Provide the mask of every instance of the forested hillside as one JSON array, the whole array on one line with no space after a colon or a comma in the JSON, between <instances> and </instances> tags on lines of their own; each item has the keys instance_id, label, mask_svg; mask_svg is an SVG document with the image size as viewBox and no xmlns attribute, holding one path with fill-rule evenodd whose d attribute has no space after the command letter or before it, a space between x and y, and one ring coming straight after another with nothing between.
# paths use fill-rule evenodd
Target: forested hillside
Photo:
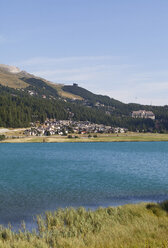
<instances>
[{"instance_id":1,"label":"forested hillside","mask_svg":"<svg viewBox=\"0 0 168 248\"><path fill-rule=\"evenodd\" d=\"M133 119L130 117L124 117L122 118L111 115L107 115L103 110L94 108L89 108L80 104L69 102L65 102L64 100L56 99L45 99L38 97L34 97L30 96L26 93L22 92L21 90L17 90L2 86L0 86L0 126L5 127L26 127L30 125L30 122L38 121L43 122L46 118L67 119L71 117L70 113L73 113L73 120L88 120L95 123L101 123L114 126L126 127L131 130L141 129L145 129L151 131L155 129L155 124L152 120L148 119Z\"/></svg>"},{"instance_id":2,"label":"forested hillside","mask_svg":"<svg viewBox=\"0 0 168 248\"><path fill-rule=\"evenodd\" d=\"M43 99L41 98L32 97L27 94L20 91L15 90L8 88L0 86L0 126L7 127L25 127L30 126L30 122L36 121L38 120L42 122L48 117L49 118L67 119L67 114L65 110L64 105L63 103L57 100L52 101Z\"/></svg>"},{"instance_id":3,"label":"forested hillside","mask_svg":"<svg viewBox=\"0 0 168 248\"><path fill-rule=\"evenodd\" d=\"M64 85L56 85L41 78L39 78L25 72L20 71L19 73L13 74L10 71L0 68L0 127L26 127L30 126L30 122L40 121L42 124L46 118L66 119L81 120L87 120L95 123L127 128L133 131L140 130L138 131L164 132L168 132L168 106L161 107L157 106L151 106L136 104L126 104L107 96L98 95L76 85L62 86ZM156 117L156 120L146 119L135 119L131 117L132 111L141 109L153 111Z\"/></svg>"},{"instance_id":4,"label":"forested hillside","mask_svg":"<svg viewBox=\"0 0 168 248\"><path fill-rule=\"evenodd\" d=\"M80 96L84 99L89 101L92 105L96 104L96 102L101 102L99 103L104 104L106 105L118 107L124 105L123 103L107 96L93 94L93 93L81 87L77 86L72 86L68 85L70 86L65 86L64 85L63 90Z\"/></svg>"},{"instance_id":5,"label":"forested hillside","mask_svg":"<svg viewBox=\"0 0 168 248\"><path fill-rule=\"evenodd\" d=\"M81 87L72 85L74 86L68 85L70 86L65 86L64 85L63 90L80 96L87 101L90 106L95 106L97 102L99 102L101 107L102 103L106 109L112 109L109 107L113 107L113 113L116 114L118 113L119 115L130 116L131 112L136 110L140 110L141 109L149 111L153 111L156 116L157 119L161 119L163 118L168 119L168 106L163 106L165 107L159 106L154 106L138 104L133 103L127 104L123 103L108 96L98 95L91 92Z\"/></svg>"}]
</instances>

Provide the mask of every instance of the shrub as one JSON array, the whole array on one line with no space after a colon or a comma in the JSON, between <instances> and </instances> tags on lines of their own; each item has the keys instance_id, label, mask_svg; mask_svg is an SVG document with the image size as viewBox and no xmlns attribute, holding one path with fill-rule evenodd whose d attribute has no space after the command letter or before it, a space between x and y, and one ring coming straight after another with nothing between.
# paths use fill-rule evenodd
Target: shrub
<instances>
[{"instance_id":1,"label":"shrub","mask_svg":"<svg viewBox=\"0 0 168 248\"><path fill-rule=\"evenodd\" d=\"M147 204L146 208L150 210L157 216L163 216L167 214L168 210L168 200L164 201L160 203L156 204L158 203L151 203Z\"/></svg>"},{"instance_id":2,"label":"shrub","mask_svg":"<svg viewBox=\"0 0 168 248\"><path fill-rule=\"evenodd\" d=\"M0 141L5 140L5 135L0 135Z\"/></svg>"},{"instance_id":3,"label":"shrub","mask_svg":"<svg viewBox=\"0 0 168 248\"><path fill-rule=\"evenodd\" d=\"M167 212L168 212L168 200L167 200L165 201L164 201L159 204L161 208Z\"/></svg>"}]
</instances>

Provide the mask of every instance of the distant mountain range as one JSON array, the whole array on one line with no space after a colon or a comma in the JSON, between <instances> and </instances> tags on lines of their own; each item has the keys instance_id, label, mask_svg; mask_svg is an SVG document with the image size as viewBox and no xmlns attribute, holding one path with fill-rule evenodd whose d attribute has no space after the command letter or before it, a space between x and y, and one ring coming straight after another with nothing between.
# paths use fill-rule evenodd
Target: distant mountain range
<instances>
[{"instance_id":1,"label":"distant mountain range","mask_svg":"<svg viewBox=\"0 0 168 248\"><path fill-rule=\"evenodd\" d=\"M124 127L134 131L138 130L141 131L155 131L164 132L168 130L168 106L153 106L130 103L132 104L126 104L107 96L99 95L93 93L81 87L76 84L70 85L56 84L21 70L17 67L0 64L0 126L7 127L20 127L29 126L29 123L37 120L42 122L46 117L50 118L65 119L72 118L75 120L88 120L92 122L101 123L108 125ZM156 115L156 120L146 119L136 119L131 117L131 113L136 110L146 110L151 111Z\"/></svg>"}]
</instances>

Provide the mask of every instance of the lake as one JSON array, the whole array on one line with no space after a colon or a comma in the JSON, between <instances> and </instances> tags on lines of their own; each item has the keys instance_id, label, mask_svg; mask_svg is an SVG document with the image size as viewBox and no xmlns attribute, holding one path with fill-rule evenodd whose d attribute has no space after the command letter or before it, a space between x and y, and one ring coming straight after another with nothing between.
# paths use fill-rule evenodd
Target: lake
<instances>
[{"instance_id":1,"label":"lake","mask_svg":"<svg viewBox=\"0 0 168 248\"><path fill-rule=\"evenodd\" d=\"M30 228L32 225L34 215L42 213L47 210L53 210L60 207L65 207L72 206L76 207L81 206L94 209L100 206L118 205L143 201L159 201L168 199L168 142L124 142L98 143L46 143L0 144L0 224L12 223L16 227L24 219Z\"/></svg>"}]
</instances>

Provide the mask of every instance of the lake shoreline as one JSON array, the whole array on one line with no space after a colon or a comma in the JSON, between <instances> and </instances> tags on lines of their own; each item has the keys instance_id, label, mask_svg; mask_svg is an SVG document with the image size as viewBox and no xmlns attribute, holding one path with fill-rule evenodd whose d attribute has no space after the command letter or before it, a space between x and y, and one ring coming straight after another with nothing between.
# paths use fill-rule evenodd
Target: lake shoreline
<instances>
[{"instance_id":1,"label":"lake shoreline","mask_svg":"<svg viewBox=\"0 0 168 248\"><path fill-rule=\"evenodd\" d=\"M101 142L164 142L162 141L167 142L168 140L168 134L164 134L142 133L131 133L127 134L120 134L116 135L112 134L106 135L97 135L97 137L90 137L79 135L76 137L69 138L66 136L60 136L56 135L52 136L33 136L13 137L13 138L6 136L8 137L4 140L0 142L1 143L91 143L96 142L94 143Z\"/></svg>"}]
</instances>

